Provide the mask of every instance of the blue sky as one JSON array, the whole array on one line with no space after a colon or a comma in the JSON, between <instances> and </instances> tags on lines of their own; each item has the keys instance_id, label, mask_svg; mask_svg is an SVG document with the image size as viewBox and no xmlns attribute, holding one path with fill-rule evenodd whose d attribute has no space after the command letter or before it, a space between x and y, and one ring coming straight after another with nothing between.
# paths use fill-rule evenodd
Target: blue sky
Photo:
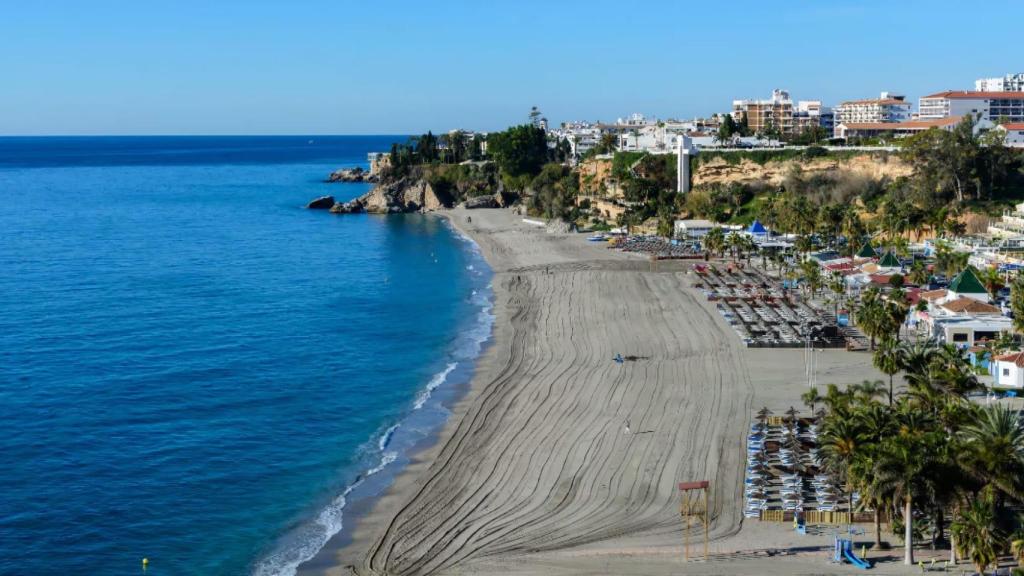
<instances>
[{"instance_id":1,"label":"blue sky","mask_svg":"<svg viewBox=\"0 0 1024 576\"><path fill-rule=\"evenodd\" d=\"M689 117L727 110L733 98L767 97L774 87L787 88L796 99L821 99L828 103L877 95L880 90L903 92L911 98L949 88L971 89L975 78L1024 71L1023 1L969 2L935 0L746 2L638 1L373 1L157 0L66 2L0 0L0 134L382 134L448 130L455 127L489 130L524 121L530 105L538 105L553 122L573 119L610 120L636 111L660 117Z\"/></svg>"}]
</instances>

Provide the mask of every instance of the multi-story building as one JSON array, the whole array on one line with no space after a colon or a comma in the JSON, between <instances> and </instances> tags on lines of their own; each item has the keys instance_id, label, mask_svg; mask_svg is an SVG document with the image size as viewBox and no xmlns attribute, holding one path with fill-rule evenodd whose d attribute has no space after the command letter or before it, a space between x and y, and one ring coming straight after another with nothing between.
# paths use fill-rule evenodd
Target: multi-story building
<instances>
[{"instance_id":1,"label":"multi-story building","mask_svg":"<svg viewBox=\"0 0 1024 576\"><path fill-rule=\"evenodd\" d=\"M979 79L975 81L975 91L984 92L1024 92L1024 73L1008 74L1004 77L988 78Z\"/></svg>"},{"instance_id":2,"label":"multi-story building","mask_svg":"<svg viewBox=\"0 0 1024 576\"><path fill-rule=\"evenodd\" d=\"M904 122L911 119L912 104L906 101L905 96L882 91L879 98L845 101L835 108L835 124Z\"/></svg>"},{"instance_id":3,"label":"multi-story building","mask_svg":"<svg viewBox=\"0 0 1024 576\"><path fill-rule=\"evenodd\" d=\"M976 91L946 91L919 98L919 117L923 120L968 115L995 122L1005 119L1010 122L1024 122L1024 91L1009 92L1005 91L986 92Z\"/></svg>"},{"instance_id":4,"label":"multi-story building","mask_svg":"<svg viewBox=\"0 0 1024 576\"><path fill-rule=\"evenodd\" d=\"M960 120L959 116L934 119L908 121L904 122L841 122L835 125L835 137L844 139L853 138L872 138L891 135L896 138L905 137L934 128L947 131L952 131Z\"/></svg>"},{"instance_id":5,"label":"multi-story building","mask_svg":"<svg viewBox=\"0 0 1024 576\"><path fill-rule=\"evenodd\" d=\"M793 115L794 130L797 134L811 127L817 126L826 130L828 134L832 134L834 127L834 111L829 107L823 106L820 100L813 101L799 101Z\"/></svg>"},{"instance_id":6,"label":"multi-story building","mask_svg":"<svg viewBox=\"0 0 1024 576\"><path fill-rule=\"evenodd\" d=\"M784 90L774 89L770 100L733 100L733 116L738 119L746 118L747 124L751 131L758 133L763 133L773 129L784 135L789 135L795 133L793 118L793 103L788 92Z\"/></svg>"}]
</instances>

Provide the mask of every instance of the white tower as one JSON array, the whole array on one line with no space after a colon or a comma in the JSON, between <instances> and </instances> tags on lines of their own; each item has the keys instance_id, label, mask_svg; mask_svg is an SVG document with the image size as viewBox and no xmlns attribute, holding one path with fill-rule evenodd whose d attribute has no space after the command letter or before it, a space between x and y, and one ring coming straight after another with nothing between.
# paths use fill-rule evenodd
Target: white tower
<instances>
[{"instance_id":1,"label":"white tower","mask_svg":"<svg viewBox=\"0 0 1024 576\"><path fill-rule=\"evenodd\" d=\"M692 153L690 137L680 134L678 138L677 157L677 190L684 194L690 192L690 157Z\"/></svg>"}]
</instances>

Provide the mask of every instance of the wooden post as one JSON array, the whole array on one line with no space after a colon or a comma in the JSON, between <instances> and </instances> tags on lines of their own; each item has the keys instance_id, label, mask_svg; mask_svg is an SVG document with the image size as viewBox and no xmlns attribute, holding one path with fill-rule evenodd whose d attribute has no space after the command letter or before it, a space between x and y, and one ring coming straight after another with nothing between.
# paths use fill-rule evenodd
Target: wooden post
<instances>
[{"instance_id":1,"label":"wooden post","mask_svg":"<svg viewBox=\"0 0 1024 576\"><path fill-rule=\"evenodd\" d=\"M692 490L700 490L703 494L704 506L701 512L704 529L704 554L705 562L708 558L709 532L709 499L708 495L709 481L704 481L679 483L679 488L682 492L682 500L680 512L686 518L684 530L684 559L689 560L689 550L690 530L691 524L690 517L694 514L693 506L696 498L700 496L691 495Z\"/></svg>"},{"instance_id":2,"label":"wooden post","mask_svg":"<svg viewBox=\"0 0 1024 576\"><path fill-rule=\"evenodd\" d=\"M702 490L704 494L704 510L703 514L704 526L704 560L708 561L709 522L708 493L708 488L704 487Z\"/></svg>"},{"instance_id":3,"label":"wooden post","mask_svg":"<svg viewBox=\"0 0 1024 576\"><path fill-rule=\"evenodd\" d=\"M685 523L684 528L684 560L689 560L689 543L690 521L690 517L689 492L684 490L683 495Z\"/></svg>"}]
</instances>

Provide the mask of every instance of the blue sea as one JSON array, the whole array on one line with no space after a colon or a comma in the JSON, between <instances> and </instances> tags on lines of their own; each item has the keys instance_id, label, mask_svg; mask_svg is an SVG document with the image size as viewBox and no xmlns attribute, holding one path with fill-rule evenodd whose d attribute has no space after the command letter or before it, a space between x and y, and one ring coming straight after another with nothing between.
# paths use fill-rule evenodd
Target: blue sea
<instances>
[{"instance_id":1,"label":"blue sea","mask_svg":"<svg viewBox=\"0 0 1024 576\"><path fill-rule=\"evenodd\" d=\"M345 507L380 493L414 447L429 441L470 377L474 362L490 335L490 273L474 246L435 215L341 216L303 209L308 200L327 193L345 201L369 189L365 184L324 184L324 177L339 167L366 165L366 155L405 137L309 137L0 138L0 574L142 574L142 558L149 559L146 575L288 575L349 523Z\"/></svg>"}]
</instances>

